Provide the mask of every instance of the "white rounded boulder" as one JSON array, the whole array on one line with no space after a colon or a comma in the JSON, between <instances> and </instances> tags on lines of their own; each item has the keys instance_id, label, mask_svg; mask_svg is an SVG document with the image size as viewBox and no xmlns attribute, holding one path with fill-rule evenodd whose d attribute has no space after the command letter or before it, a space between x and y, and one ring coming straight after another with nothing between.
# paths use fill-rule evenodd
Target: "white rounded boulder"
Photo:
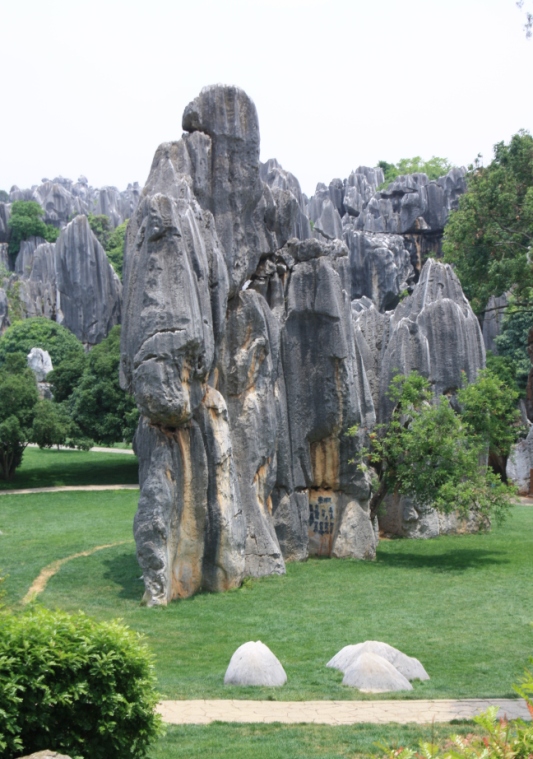
<instances>
[{"instance_id":1,"label":"white rounded boulder","mask_svg":"<svg viewBox=\"0 0 533 759\"><path fill-rule=\"evenodd\" d=\"M411 683L389 662L381 656L371 653L361 653L344 673L343 685L358 688L361 692L376 693L413 690Z\"/></svg>"},{"instance_id":2,"label":"white rounded boulder","mask_svg":"<svg viewBox=\"0 0 533 759\"><path fill-rule=\"evenodd\" d=\"M385 659L391 664L408 680L426 680L430 679L428 674L419 660L413 657L408 656L402 652L386 643L378 641L365 641L367 642L346 646L340 651L328 662L326 666L337 669L345 673L350 666L364 653L370 653L375 654Z\"/></svg>"},{"instance_id":3,"label":"white rounded boulder","mask_svg":"<svg viewBox=\"0 0 533 759\"><path fill-rule=\"evenodd\" d=\"M224 683L229 685L246 686L259 686L276 687L284 685L287 681L287 677L282 665L277 658L267 646L260 641L251 641L242 645L236 650L231 659L224 678Z\"/></svg>"}]
</instances>

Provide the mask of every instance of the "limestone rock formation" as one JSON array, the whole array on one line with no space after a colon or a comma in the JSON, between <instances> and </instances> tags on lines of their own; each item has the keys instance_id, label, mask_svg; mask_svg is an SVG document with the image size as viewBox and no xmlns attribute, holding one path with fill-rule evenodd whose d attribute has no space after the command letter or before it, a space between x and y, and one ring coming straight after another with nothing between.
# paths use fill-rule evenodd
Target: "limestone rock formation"
<instances>
[{"instance_id":1,"label":"limestone rock formation","mask_svg":"<svg viewBox=\"0 0 533 759\"><path fill-rule=\"evenodd\" d=\"M137 183L129 184L125 191L120 191L115 187L94 188L90 186L86 177L82 176L75 182L63 177L57 177L52 180L42 179L41 184L22 190L14 186L9 193L10 203L20 200L37 202L44 209L44 222L60 228L65 227L75 215L104 214L108 216L112 227L116 227L133 214L139 200L141 189ZM9 217L9 204L0 204L0 242L4 241L2 236Z\"/></svg>"},{"instance_id":2,"label":"limestone rock formation","mask_svg":"<svg viewBox=\"0 0 533 759\"><path fill-rule=\"evenodd\" d=\"M78 215L64 228L55 243L48 243L40 238L31 238L23 242L15 263L15 273L10 276L8 287L17 290L18 307L23 318L42 316L61 323L70 330L85 344L94 345L104 339L114 325L120 323L121 311L122 285L107 258L105 252L91 230L85 215Z\"/></svg>"},{"instance_id":3,"label":"limestone rock formation","mask_svg":"<svg viewBox=\"0 0 533 759\"><path fill-rule=\"evenodd\" d=\"M51 360L50 355L47 351L40 348L33 347L27 357L28 367L34 372L37 382L41 382L45 380L48 373L49 373L54 369Z\"/></svg>"},{"instance_id":4,"label":"limestone rock formation","mask_svg":"<svg viewBox=\"0 0 533 759\"><path fill-rule=\"evenodd\" d=\"M429 676L423 666L418 659L408 656L392 646L386 643L378 641L366 641L362 643L346 646L329 661L326 666L337 669L345 673L362 654L368 653L377 655L385 659L391 664L408 680L428 680Z\"/></svg>"},{"instance_id":5,"label":"limestone rock formation","mask_svg":"<svg viewBox=\"0 0 533 759\"><path fill-rule=\"evenodd\" d=\"M387 390L395 373L407 374L416 369L430 380L436 394L454 393L461 385L464 371L469 381L474 381L478 371L485 366L485 349L479 323L462 291L459 281L450 266L430 259L423 267L420 278L411 295L403 300L390 315L377 315L373 305L364 300L352 305L352 311L364 361L367 360L367 371L376 384L379 377L378 418L386 422L392 409L392 403L387 395Z\"/></svg>"},{"instance_id":6,"label":"limestone rock formation","mask_svg":"<svg viewBox=\"0 0 533 759\"><path fill-rule=\"evenodd\" d=\"M267 646L260 641L251 641L242 645L236 650L231 659L225 675L224 681L225 685L249 686L280 687L286 683L287 677L282 665L277 658Z\"/></svg>"},{"instance_id":7,"label":"limestone rock formation","mask_svg":"<svg viewBox=\"0 0 533 759\"><path fill-rule=\"evenodd\" d=\"M368 429L391 413L385 393L394 372L417 369L429 377L438 393L457 389L463 369L472 380L485 360L480 328L450 267L429 260L417 281L412 254L403 237L369 232L362 223L382 180L381 170L357 169L344 184L340 179L320 188L308 205L295 177L273 160L259 164L259 122L253 101L237 87L209 86L184 110L182 139L158 147L146 184L127 230L125 260L121 374L123 386L134 395L142 415L134 444L139 457L141 490L134 531L145 584L145 603L155 606L203 589L220 590L238 586L243 577L285 572L285 560L301 560L312 555L373 559L377 542L377 526L369 519L370 478L356 465ZM398 184L406 198L395 212L405 229L412 229L405 220L414 208L428 228L442 222L442 208L451 207L460 176L435 183L405 178ZM385 202L396 204L398 189ZM41 245L32 254L35 267Z\"/></svg>"},{"instance_id":8,"label":"limestone rock formation","mask_svg":"<svg viewBox=\"0 0 533 759\"><path fill-rule=\"evenodd\" d=\"M347 247L338 240L329 243L312 238L304 213L305 202L296 179L273 161L260 167L258 118L252 101L237 87L209 86L184 110L183 125L188 131L179 142L164 144L157 150L143 194L127 232L122 363L123 384L134 394L143 418L134 442L140 459L141 493L135 527L139 560L143 569L147 604L161 604L204 588L219 590L238 585L245 573L255 576L285 571L285 559L304 559L311 553L373 558L377 537L368 515L369 481L353 462L362 439L345 434L352 425L375 422L374 406L362 363L356 352L350 302L351 275Z\"/></svg>"},{"instance_id":9,"label":"limestone rock formation","mask_svg":"<svg viewBox=\"0 0 533 759\"><path fill-rule=\"evenodd\" d=\"M413 690L413 687L407 678L398 671L389 661L377 654L366 652L358 656L345 672L342 684L356 688L362 692L369 693L377 693Z\"/></svg>"}]
</instances>

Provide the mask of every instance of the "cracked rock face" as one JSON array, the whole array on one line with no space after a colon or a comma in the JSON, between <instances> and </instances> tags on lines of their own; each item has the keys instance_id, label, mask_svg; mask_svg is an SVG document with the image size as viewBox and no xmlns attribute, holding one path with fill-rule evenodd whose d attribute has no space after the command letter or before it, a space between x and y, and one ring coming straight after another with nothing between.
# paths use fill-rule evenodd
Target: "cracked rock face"
<instances>
[{"instance_id":1,"label":"cracked rock face","mask_svg":"<svg viewBox=\"0 0 533 759\"><path fill-rule=\"evenodd\" d=\"M183 112L183 139L158 147L149 176L126 235L121 373L123 386L134 395L142 415L134 443L140 461L140 498L134 528L147 605L161 605L204 589L223 590L238 586L243 577L285 572L285 562L317 555L374 559L378 527L369 520L370 478L358 465L366 431L389 412L384 394L394 371L422 370L441 392L457 386L463 368L472 379L485 357L478 324L450 268L429 261L417 282L405 237L371 234L359 225L382 180L381 170L358 169L345 184L339 179L321 187L309 205L295 177L273 160L259 164L259 123L253 102L241 89L219 85L205 88ZM412 187L430 208L426 183L419 178Z\"/></svg>"}]
</instances>

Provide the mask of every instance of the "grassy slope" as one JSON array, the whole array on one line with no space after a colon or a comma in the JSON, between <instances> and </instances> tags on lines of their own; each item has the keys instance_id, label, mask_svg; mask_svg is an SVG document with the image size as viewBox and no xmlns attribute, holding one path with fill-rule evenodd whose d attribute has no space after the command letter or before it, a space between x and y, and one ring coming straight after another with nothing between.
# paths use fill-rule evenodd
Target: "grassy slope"
<instances>
[{"instance_id":1,"label":"grassy slope","mask_svg":"<svg viewBox=\"0 0 533 759\"><path fill-rule=\"evenodd\" d=\"M0 479L0 490L58 486L85 485L129 484L138 484L138 465L136 457L129 454L109 454L90 452L49 449L26 448L21 466L16 471L14 478L10 483Z\"/></svg>"},{"instance_id":2,"label":"grassy slope","mask_svg":"<svg viewBox=\"0 0 533 759\"><path fill-rule=\"evenodd\" d=\"M287 575L248 582L238 591L217 595L202 594L164 609L146 609L139 606L142 590L133 542L65 563L40 598L45 605L73 610L80 608L100 618L122 617L132 628L145 632L156 655L160 689L166 698L275 698L284 699L361 698L361 694L341 686L342 674L325 668L324 663L345 644L367 639L384 640L421 659L432 677L429 682L415 684L412 698L513 696L512 687L533 650L533 593L531 589L531 558L533 554L533 507L517 507L507 524L487 535L445 537L431 541L393 541L381 543L376 563L319 559L288 566ZM0 496L0 569L9 576L5 584L11 605L20 600L42 567L54 560L97 545L131 539L131 527L137 496L136 492L117 492ZM260 638L272 648L286 668L289 683L281 690L224 688L222 681L229 658L239 643Z\"/></svg>"}]
</instances>

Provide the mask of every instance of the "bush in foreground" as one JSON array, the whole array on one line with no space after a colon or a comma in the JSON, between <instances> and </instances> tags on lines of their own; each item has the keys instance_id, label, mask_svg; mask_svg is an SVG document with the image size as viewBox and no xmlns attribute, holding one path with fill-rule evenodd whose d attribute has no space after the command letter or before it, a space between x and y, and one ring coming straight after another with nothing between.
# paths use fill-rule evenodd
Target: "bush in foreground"
<instances>
[{"instance_id":1,"label":"bush in foreground","mask_svg":"<svg viewBox=\"0 0 533 759\"><path fill-rule=\"evenodd\" d=\"M513 722L503 719L497 719L498 707L490 707L486 712L474 718L474 722L482 728L482 734L472 734L466 737L457 735L443 747L422 741L418 751L403 747L396 749L380 746L385 752L384 759L493 759L531 759L533 755L533 723L527 723L520 719ZM524 676L515 689L520 696L526 700L527 707L533 719L533 671L527 669ZM533 664L533 658L529 661Z\"/></svg>"},{"instance_id":2,"label":"bush in foreground","mask_svg":"<svg viewBox=\"0 0 533 759\"><path fill-rule=\"evenodd\" d=\"M157 701L151 654L136 634L118 622L99 623L81 613L74 615L35 608L21 615L0 614L0 758L7 759L49 748L71 756L105 759L112 757L144 758L152 741L160 734L161 720L153 711Z\"/></svg>"}]
</instances>

